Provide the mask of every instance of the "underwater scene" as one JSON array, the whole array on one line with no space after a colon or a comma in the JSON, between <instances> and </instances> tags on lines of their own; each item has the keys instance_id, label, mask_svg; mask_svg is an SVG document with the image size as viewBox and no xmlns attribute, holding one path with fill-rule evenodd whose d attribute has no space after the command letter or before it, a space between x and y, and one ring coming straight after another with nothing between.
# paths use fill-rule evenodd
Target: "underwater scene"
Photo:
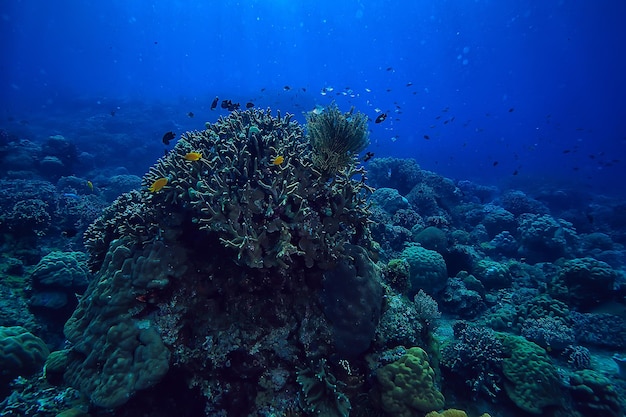
<instances>
[{"instance_id":1,"label":"underwater scene","mask_svg":"<svg viewBox=\"0 0 626 417\"><path fill-rule=\"evenodd\" d=\"M626 83L626 2L493 0L337 1L236 0L212 1L73 1L3 0L0 9L0 417L366 417L621 417L626 409Z\"/></svg>"}]
</instances>

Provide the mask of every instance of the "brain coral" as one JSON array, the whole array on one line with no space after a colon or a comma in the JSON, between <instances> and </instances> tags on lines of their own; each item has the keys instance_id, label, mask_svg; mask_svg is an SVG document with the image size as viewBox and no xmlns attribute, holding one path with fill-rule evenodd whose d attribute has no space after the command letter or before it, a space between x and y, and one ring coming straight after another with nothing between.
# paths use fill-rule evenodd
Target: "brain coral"
<instances>
[{"instance_id":1,"label":"brain coral","mask_svg":"<svg viewBox=\"0 0 626 417\"><path fill-rule=\"evenodd\" d=\"M5 396L8 385L13 379L19 376L29 376L41 369L49 353L49 349L43 341L29 332L25 328L18 326L0 327L0 395Z\"/></svg>"},{"instance_id":2,"label":"brain coral","mask_svg":"<svg viewBox=\"0 0 626 417\"><path fill-rule=\"evenodd\" d=\"M413 244L404 249L401 256L409 263L410 269L410 274L411 294L414 295L422 288L426 293L433 294L441 290L445 287L448 278L447 269L444 259L438 252L426 249L418 245Z\"/></svg>"},{"instance_id":3,"label":"brain coral","mask_svg":"<svg viewBox=\"0 0 626 417\"><path fill-rule=\"evenodd\" d=\"M412 347L400 359L379 369L377 373L377 378L381 386L381 397L383 410L390 415L401 417L411 417L419 411L427 412L439 409L444 405L444 397L434 384L434 372L428 361L428 357L425 351L418 347Z\"/></svg>"},{"instance_id":4,"label":"brain coral","mask_svg":"<svg viewBox=\"0 0 626 417\"><path fill-rule=\"evenodd\" d=\"M617 278L617 273L606 263L593 258L585 257L565 261L558 275L553 279L552 284L549 288L549 292L553 297L564 301L573 306L584 309L592 307L603 301L609 300L613 294L613 287L614 283Z\"/></svg>"},{"instance_id":5,"label":"brain coral","mask_svg":"<svg viewBox=\"0 0 626 417\"><path fill-rule=\"evenodd\" d=\"M560 379L557 370L548 357L545 350L534 343L530 342L519 336L507 335L502 337L504 348L510 352L510 356L503 359L503 371L505 378L505 390L511 400L519 407L528 413L541 414L546 406L561 405Z\"/></svg>"}]
</instances>

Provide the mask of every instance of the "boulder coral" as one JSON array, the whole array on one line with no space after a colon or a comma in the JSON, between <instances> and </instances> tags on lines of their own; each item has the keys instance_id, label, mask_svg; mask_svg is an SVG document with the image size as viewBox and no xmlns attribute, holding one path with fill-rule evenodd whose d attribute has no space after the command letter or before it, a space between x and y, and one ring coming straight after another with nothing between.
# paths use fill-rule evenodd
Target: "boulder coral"
<instances>
[{"instance_id":1,"label":"boulder coral","mask_svg":"<svg viewBox=\"0 0 626 417\"><path fill-rule=\"evenodd\" d=\"M541 414L547 406L560 406L563 397L560 387L560 378L557 369L552 363L545 350L534 343L526 340L520 336L502 335L502 342L507 355L503 360L502 365L505 378L505 390L511 400L521 409L532 414Z\"/></svg>"},{"instance_id":2,"label":"boulder coral","mask_svg":"<svg viewBox=\"0 0 626 417\"><path fill-rule=\"evenodd\" d=\"M15 378L19 376L27 377L41 369L46 359L50 352L45 343L39 338L20 326L14 326L8 327L0 326L0 397L4 397L8 393L9 383Z\"/></svg>"},{"instance_id":3,"label":"boulder coral","mask_svg":"<svg viewBox=\"0 0 626 417\"><path fill-rule=\"evenodd\" d=\"M379 369L376 375L381 388L381 398L383 410L390 415L401 417L412 417L418 412L428 412L442 408L444 404L444 397L435 385L434 372L429 363L427 353L419 347L412 347L398 360Z\"/></svg>"},{"instance_id":4,"label":"boulder coral","mask_svg":"<svg viewBox=\"0 0 626 417\"><path fill-rule=\"evenodd\" d=\"M408 262L410 269L410 296L415 295L421 289L430 294L435 294L445 288L448 277L446 264L443 257L436 251L426 249L418 245L412 244L403 250L401 257Z\"/></svg>"},{"instance_id":5,"label":"boulder coral","mask_svg":"<svg viewBox=\"0 0 626 417\"><path fill-rule=\"evenodd\" d=\"M553 279L548 291L554 298L561 300L578 309L588 309L604 301L610 300L613 295L613 286L618 276L616 272L606 263L593 258L585 257L564 261L558 275Z\"/></svg>"}]
</instances>

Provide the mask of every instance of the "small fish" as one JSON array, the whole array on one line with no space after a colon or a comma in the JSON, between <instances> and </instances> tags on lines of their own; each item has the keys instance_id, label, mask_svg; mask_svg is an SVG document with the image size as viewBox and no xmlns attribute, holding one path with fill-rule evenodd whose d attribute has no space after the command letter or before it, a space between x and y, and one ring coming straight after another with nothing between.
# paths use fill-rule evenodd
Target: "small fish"
<instances>
[{"instance_id":1,"label":"small fish","mask_svg":"<svg viewBox=\"0 0 626 417\"><path fill-rule=\"evenodd\" d=\"M64 193L63 196L67 198L70 198L78 200L81 199L79 198L81 197L74 193Z\"/></svg>"},{"instance_id":2,"label":"small fish","mask_svg":"<svg viewBox=\"0 0 626 417\"><path fill-rule=\"evenodd\" d=\"M429 135L423 135L423 138L427 140L431 140L430 139Z\"/></svg>"},{"instance_id":3,"label":"small fish","mask_svg":"<svg viewBox=\"0 0 626 417\"><path fill-rule=\"evenodd\" d=\"M510 113L514 111L514 108L509 108L508 112Z\"/></svg>"},{"instance_id":4,"label":"small fish","mask_svg":"<svg viewBox=\"0 0 626 417\"><path fill-rule=\"evenodd\" d=\"M363 162L367 162L374 157L374 153L368 151L364 156L362 160Z\"/></svg>"},{"instance_id":5,"label":"small fish","mask_svg":"<svg viewBox=\"0 0 626 417\"><path fill-rule=\"evenodd\" d=\"M175 138L176 135L171 130L163 135L162 141L165 145L169 145L170 141Z\"/></svg>"},{"instance_id":6,"label":"small fish","mask_svg":"<svg viewBox=\"0 0 626 417\"><path fill-rule=\"evenodd\" d=\"M115 116L116 113L115 110L112 110L110 113L112 117Z\"/></svg>"},{"instance_id":7,"label":"small fish","mask_svg":"<svg viewBox=\"0 0 626 417\"><path fill-rule=\"evenodd\" d=\"M232 105L232 101L230 100L222 100L220 106L223 109L227 109Z\"/></svg>"},{"instance_id":8,"label":"small fish","mask_svg":"<svg viewBox=\"0 0 626 417\"><path fill-rule=\"evenodd\" d=\"M275 157L270 161L272 165L276 166L281 165L284 161L284 157L280 155Z\"/></svg>"},{"instance_id":9,"label":"small fish","mask_svg":"<svg viewBox=\"0 0 626 417\"><path fill-rule=\"evenodd\" d=\"M189 161L197 161L201 159L202 157L201 153L197 152L190 152L184 155L184 159L188 160Z\"/></svg>"},{"instance_id":10,"label":"small fish","mask_svg":"<svg viewBox=\"0 0 626 417\"><path fill-rule=\"evenodd\" d=\"M390 72L394 71L393 67L388 67L387 66L386 71Z\"/></svg>"},{"instance_id":11,"label":"small fish","mask_svg":"<svg viewBox=\"0 0 626 417\"><path fill-rule=\"evenodd\" d=\"M500 163L498 161L494 161L492 165L495 167Z\"/></svg>"},{"instance_id":12,"label":"small fish","mask_svg":"<svg viewBox=\"0 0 626 417\"><path fill-rule=\"evenodd\" d=\"M219 97L216 96L212 102L211 105L210 110L214 110L217 106L219 101Z\"/></svg>"},{"instance_id":13,"label":"small fish","mask_svg":"<svg viewBox=\"0 0 626 417\"><path fill-rule=\"evenodd\" d=\"M413 83L411 82L409 82L405 84L407 85L405 86L409 87L413 85Z\"/></svg>"},{"instance_id":14,"label":"small fish","mask_svg":"<svg viewBox=\"0 0 626 417\"><path fill-rule=\"evenodd\" d=\"M195 116L193 112L190 112L186 115L190 118L193 118Z\"/></svg>"},{"instance_id":15,"label":"small fish","mask_svg":"<svg viewBox=\"0 0 626 417\"><path fill-rule=\"evenodd\" d=\"M168 179L164 177L162 177L154 181L148 189L148 191L152 192L153 193L160 191L163 187L167 185L168 181Z\"/></svg>"},{"instance_id":16,"label":"small fish","mask_svg":"<svg viewBox=\"0 0 626 417\"><path fill-rule=\"evenodd\" d=\"M379 115L378 116L375 120L375 124L376 122L377 124L382 122L387 118L387 114L385 113L383 113Z\"/></svg>"},{"instance_id":17,"label":"small fish","mask_svg":"<svg viewBox=\"0 0 626 417\"><path fill-rule=\"evenodd\" d=\"M246 104L246 108L249 109L253 107L254 107L254 103L251 102L247 102Z\"/></svg>"},{"instance_id":18,"label":"small fish","mask_svg":"<svg viewBox=\"0 0 626 417\"><path fill-rule=\"evenodd\" d=\"M227 109L229 111L234 111L239 109L240 107L240 103L233 103L231 102Z\"/></svg>"},{"instance_id":19,"label":"small fish","mask_svg":"<svg viewBox=\"0 0 626 417\"><path fill-rule=\"evenodd\" d=\"M290 89L292 88L288 85L286 85L282 88L286 91L292 90Z\"/></svg>"},{"instance_id":20,"label":"small fish","mask_svg":"<svg viewBox=\"0 0 626 417\"><path fill-rule=\"evenodd\" d=\"M511 174L514 176L518 175L519 171L517 170L516 170Z\"/></svg>"},{"instance_id":21,"label":"small fish","mask_svg":"<svg viewBox=\"0 0 626 417\"><path fill-rule=\"evenodd\" d=\"M571 152L571 151L570 149L566 149L562 151L563 154L567 154Z\"/></svg>"},{"instance_id":22,"label":"small fish","mask_svg":"<svg viewBox=\"0 0 626 417\"><path fill-rule=\"evenodd\" d=\"M86 183L87 187L92 191L94 190L94 187L92 182L88 180Z\"/></svg>"}]
</instances>

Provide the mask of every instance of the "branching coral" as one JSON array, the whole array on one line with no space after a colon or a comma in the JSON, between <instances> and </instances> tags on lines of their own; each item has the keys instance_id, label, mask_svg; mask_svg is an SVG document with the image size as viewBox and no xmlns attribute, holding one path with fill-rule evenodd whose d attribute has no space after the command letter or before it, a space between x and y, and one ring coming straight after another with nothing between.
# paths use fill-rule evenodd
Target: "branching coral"
<instances>
[{"instance_id":1,"label":"branching coral","mask_svg":"<svg viewBox=\"0 0 626 417\"><path fill-rule=\"evenodd\" d=\"M328 264L339 257L344 243L358 243L368 236L366 221L368 213L365 193L372 190L365 184L364 169L356 167L353 158L347 161L332 178L325 177L313 161L319 157L319 151L308 142L300 125L291 120L291 115L272 117L270 111L250 110L242 112L234 112L203 131L185 133L171 153L160 159L144 178L144 185L148 187L160 178L167 178L167 186L154 193L144 192L144 199L160 213L159 217L168 216L173 210L191 217L198 228L217 235L222 245L235 250L237 263L255 268L274 267L286 268L297 257L303 257L307 266ZM348 128L360 129L360 124L354 121L342 127L342 134L349 135ZM184 155L194 151L202 156L198 160L190 161Z\"/></svg>"}]
</instances>

